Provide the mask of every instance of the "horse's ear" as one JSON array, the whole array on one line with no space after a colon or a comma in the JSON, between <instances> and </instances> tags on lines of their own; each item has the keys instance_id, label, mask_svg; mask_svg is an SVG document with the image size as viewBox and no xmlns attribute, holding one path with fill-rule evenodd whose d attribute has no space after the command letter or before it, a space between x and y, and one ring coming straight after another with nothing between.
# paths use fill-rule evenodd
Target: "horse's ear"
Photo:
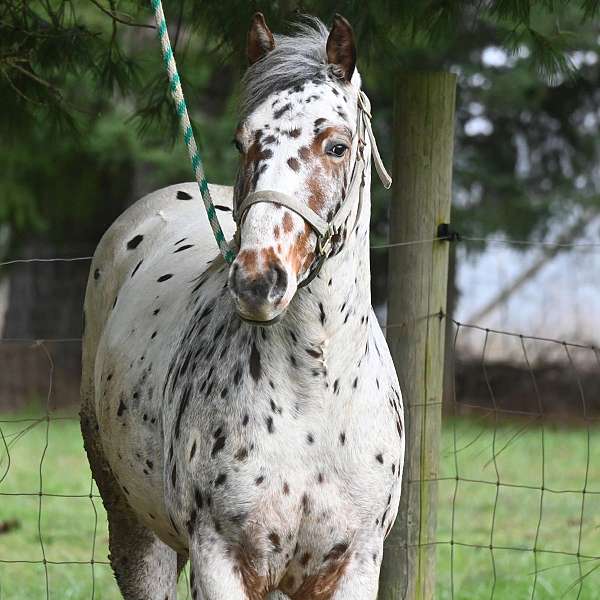
<instances>
[{"instance_id":1,"label":"horse's ear","mask_svg":"<svg viewBox=\"0 0 600 600\"><path fill-rule=\"evenodd\" d=\"M269 52L274 49L275 45L274 36L266 24L263 13L257 12L253 16L250 28L247 37L247 56L251 65L255 63Z\"/></svg>"},{"instance_id":2,"label":"horse's ear","mask_svg":"<svg viewBox=\"0 0 600 600\"><path fill-rule=\"evenodd\" d=\"M336 67L339 73L340 78L348 82L351 80L356 64L356 50L353 31L351 25L343 16L336 14L334 18L333 25L327 41L326 48L328 62Z\"/></svg>"}]
</instances>

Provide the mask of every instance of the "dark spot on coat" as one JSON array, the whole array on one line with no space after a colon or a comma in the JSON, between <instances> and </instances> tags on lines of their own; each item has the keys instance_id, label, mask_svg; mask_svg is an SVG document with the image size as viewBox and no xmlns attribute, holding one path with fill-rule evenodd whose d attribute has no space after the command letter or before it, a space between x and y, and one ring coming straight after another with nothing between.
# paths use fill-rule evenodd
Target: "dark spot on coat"
<instances>
[{"instance_id":1,"label":"dark spot on coat","mask_svg":"<svg viewBox=\"0 0 600 600\"><path fill-rule=\"evenodd\" d=\"M288 103L283 106L274 112L273 117L273 118L277 120L278 119L286 112L291 109L291 103Z\"/></svg>"},{"instance_id":2,"label":"dark spot on coat","mask_svg":"<svg viewBox=\"0 0 600 600\"><path fill-rule=\"evenodd\" d=\"M177 248L173 253L178 253L186 250L193 247L193 244L186 244L188 245L183 245Z\"/></svg>"},{"instance_id":3,"label":"dark spot on coat","mask_svg":"<svg viewBox=\"0 0 600 600\"><path fill-rule=\"evenodd\" d=\"M248 455L248 451L246 447L242 447L235 453L234 458L239 461L242 461L246 459Z\"/></svg>"},{"instance_id":4,"label":"dark spot on coat","mask_svg":"<svg viewBox=\"0 0 600 600\"><path fill-rule=\"evenodd\" d=\"M219 452L224 448L226 441L226 437L224 436L219 436L214 443L213 446L211 453L211 458L214 458L218 452Z\"/></svg>"},{"instance_id":5,"label":"dark spot on coat","mask_svg":"<svg viewBox=\"0 0 600 600\"><path fill-rule=\"evenodd\" d=\"M267 429L269 433L273 433L274 431L273 417L269 416L266 419L266 421Z\"/></svg>"},{"instance_id":6,"label":"dark spot on coat","mask_svg":"<svg viewBox=\"0 0 600 600\"><path fill-rule=\"evenodd\" d=\"M214 484L216 488L217 487L220 486L224 484L227 478L227 475L224 473L220 473L215 480Z\"/></svg>"},{"instance_id":7,"label":"dark spot on coat","mask_svg":"<svg viewBox=\"0 0 600 600\"><path fill-rule=\"evenodd\" d=\"M178 191L176 197L180 200L188 200L192 199L192 196L186 192L182 191Z\"/></svg>"},{"instance_id":8,"label":"dark spot on coat","mask_svg":"<svg viewBox=\"0 0 600 600\"><path fill-rule=\"evenodd\" d=\"M280 538L278 534L274 532L271 532L268 537L268 538L271 543L273 547L273 551L276 553L280 553L282 549L281 550L281 545Z\"/></svg>"},{"instance_id":9,"label":"dark spot on coat","mask_svg":"<svg viewBox=\"0 0 600 600\"><path fill-rule=\"evenodd\" d=\"M143 240L143 235L137 234L139 235L134 236L132 239L127 242L127 249L131 250L137 248L139 245Z\"/></svg>"},{"instance_id":10,"label":"dark spot on coat","mask_svg":"<svg viewBox=\"0 0 600 600\"><path fill-rule=\"evenodd\" d=\"M203 507L203 497L198 487L195 487L194 492L194 497L196 505L198 509L202 509Z\"/></svg>"},{"instance_id":11,"label":"dark spot on coat","mask_svg":"<svg viewBox=\"0 0 600 600\"><path fill-rule=\"evenodd\" d=\"M167 274L160 276L157 280L157 282L163 282L173 277L173 274Z\"/></svg>"},{"instance_id":12,"label":"dark spot on coat","mask_svg":"<svg viewBox=\"0 0 600 600\"><path fill-rule=\"evenodd\" d=\"M324 561L332 560L336 560L340 558L344 555L348 548L348 543L340 543L333 546L329 552L324 556Z\"/></svg>"},{"instance_id":13,"label":"dark spot on coat","mask_svg":"<svg viewBox=\"0 0 600 600\"><path fill-rule=\"evenodd\" d=\"M260 379L262 371L261 367L261 363L260 354L257 348L255 343L253 342L250 357L250 372L256 383Z\"/></svg>"},{"instance_id":14,"label":"dark spot on coat","mask_svg":"<svg viewBox=\"0 0 600 600\"><path fill-rule=\"evenodd\" d=\"M135 275L141 265L143 261L144 260L140 260L137 264L133 271L132 270L131 277L133 277Z\"/></svg>"}]
</instances>

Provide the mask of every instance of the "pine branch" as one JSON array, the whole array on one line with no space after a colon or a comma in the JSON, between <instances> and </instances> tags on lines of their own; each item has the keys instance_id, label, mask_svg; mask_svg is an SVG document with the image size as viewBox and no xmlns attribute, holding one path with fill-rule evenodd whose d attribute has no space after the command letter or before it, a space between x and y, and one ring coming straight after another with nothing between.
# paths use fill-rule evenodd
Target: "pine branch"
<instances>
[{"instance_id":1,"label":"pine branch","mask_svg":"<svg viewBox=\"0 0 600 600\"><path fill-rule=\"evenodd\" d=\"M136 22L133 21L131 16L126 15L130 20L126 20L120 17L112 10L107 9L100 4L97 0L88 0L93 4L102 12L110 17L116 22L127 26L144 28L155 29L155 25Z\"/></svg>"}]
</instances>

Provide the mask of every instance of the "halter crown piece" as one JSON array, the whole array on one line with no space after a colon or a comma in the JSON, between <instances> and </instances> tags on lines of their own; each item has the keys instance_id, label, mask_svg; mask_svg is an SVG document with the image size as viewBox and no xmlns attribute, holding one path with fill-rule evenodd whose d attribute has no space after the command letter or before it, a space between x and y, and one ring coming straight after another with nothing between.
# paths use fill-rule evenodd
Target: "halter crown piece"
<instances>
[{"instance_id":1,"label":"halter crown piece","mask_svg":"<svg viewBox=\"0 0 600 600\"><path fill-rule=\"evenodd\" d=\"M308 206L300 203L293 197L278 191L265 190L248 194L233 213L237 229L232 245L226 241L215 210L191 125L169 37L161 0L151 0L164 62L168 74L171 94L174 101L188 152L213 233L220 251L227 263L231 264L235 258L236 252L232 246L239 246L240 230L245 214L252 205L262 202L274 203L285 206L302 217L310 225L317 235L316 261L308 277L303 280L299 287L306 285L315 278L329 254L333 237L340 232L353 207L352 203L343 201L351 196L357 185L359 185L357 221L362 208L362 196L365 183L364 175L367 164L363 152L367 136L371 147L372 158L381 181L387 190L391 185L391 179L383 164L371 126L370 101L362 89L358 94L357 141L357 151L350 184L339 209L328 223Z\"/></svg>"}]
</instances>

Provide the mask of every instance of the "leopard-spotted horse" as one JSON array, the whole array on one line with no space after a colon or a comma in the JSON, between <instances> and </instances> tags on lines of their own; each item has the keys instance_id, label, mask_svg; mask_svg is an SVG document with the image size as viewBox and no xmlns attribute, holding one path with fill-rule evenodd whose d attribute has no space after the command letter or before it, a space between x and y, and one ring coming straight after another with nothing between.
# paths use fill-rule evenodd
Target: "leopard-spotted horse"
<instances>
[{"instance_id":1,"label":"leopard-spotted horse","mask_svg":"<svg viewBox=\"0 0 600 600\"><path fill-rule=\"evenodd\" d=\"M371 161L386 179L371 131L368 99L361 90L352 28L338 15L330 31L316 19L300 27L294 36L273 36L261 14L254 15L248 37L249 68L244 76L239 125L234 136L241 161L235 187L210 186L226 235L234 239L238 253L230 268L218 253L196 183L174 185L147 195L123 213L103 236L93 259L86 293L81 423L90 464L108 513L111 563L121 592L127 600L174 600L178 574L189 559L192 598L206 600L257 600L284 596L292 600L375 600L384 541L397 515L404 458L403 409L398 382L388 348L370 304L369 238Z\"/></svg>"}]
</instances>

